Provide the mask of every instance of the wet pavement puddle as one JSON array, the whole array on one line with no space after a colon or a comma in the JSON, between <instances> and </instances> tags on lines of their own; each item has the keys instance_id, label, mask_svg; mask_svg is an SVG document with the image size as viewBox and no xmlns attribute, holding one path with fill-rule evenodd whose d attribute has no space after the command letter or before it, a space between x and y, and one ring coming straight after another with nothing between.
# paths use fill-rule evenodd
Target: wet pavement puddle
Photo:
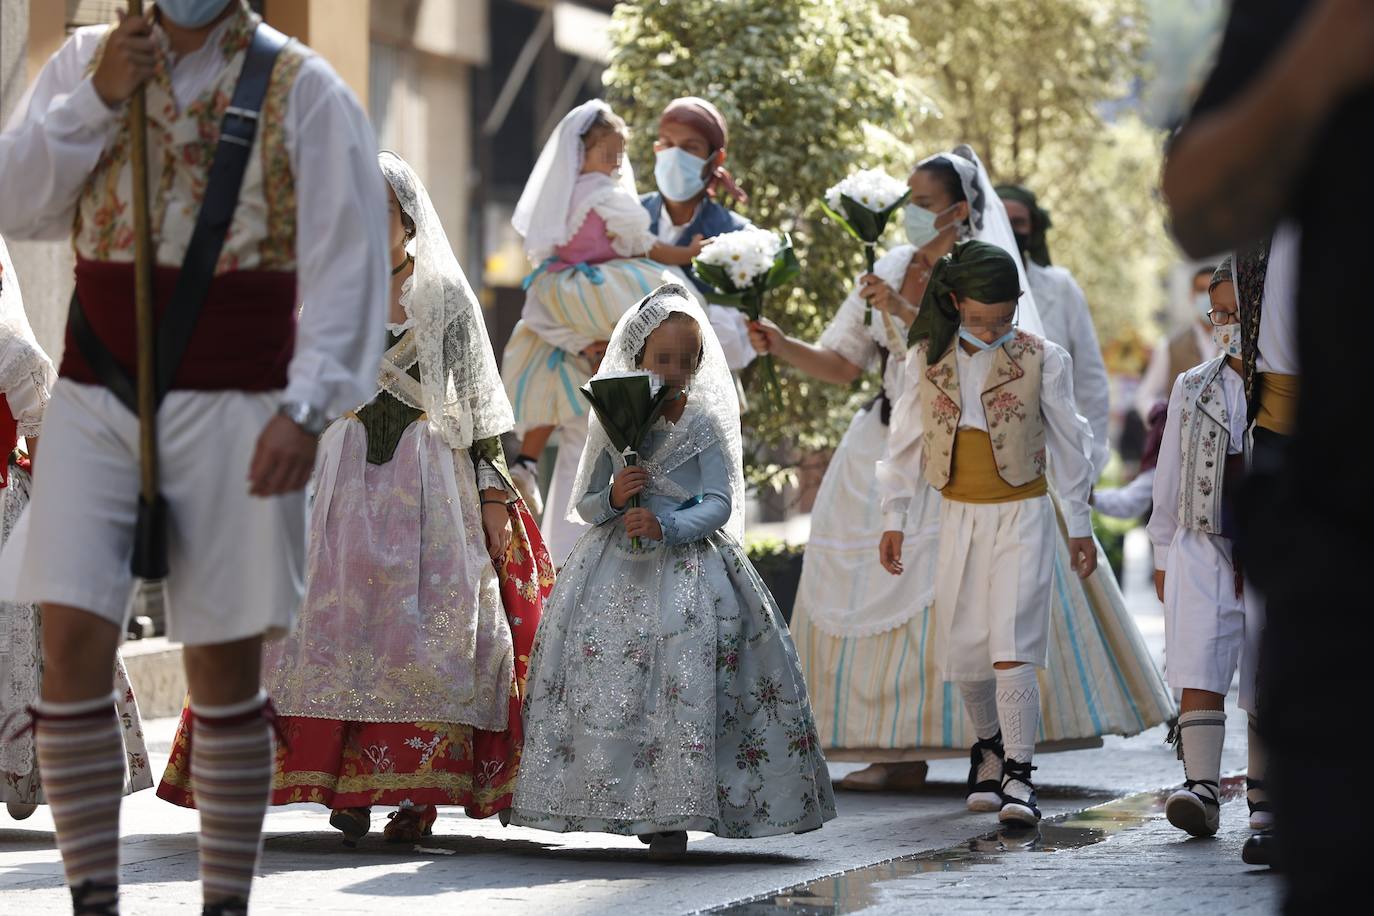
<instances>
[{"instance_id":1,"label":"wet pavement puddle","mask_svg":"<svg viewBox=\"0 0 1374 916\"><path fill-rule=\"evenodd\" d=\"M797 885L767 896L704 911L723 916L832 916L857 912L881 902L881 884L922 874L968 870L981 865L997 864L1002 856L1067 851L1094 845L1163 815L1165 801L1173 789L1138 793L1073 813L1047 818L1037 828L1016 830L999 829L948 847L898 858ZM1222 802L1242 797L1245 791L1243 775L1222 779Z\"/></svg>"}]
</instances>

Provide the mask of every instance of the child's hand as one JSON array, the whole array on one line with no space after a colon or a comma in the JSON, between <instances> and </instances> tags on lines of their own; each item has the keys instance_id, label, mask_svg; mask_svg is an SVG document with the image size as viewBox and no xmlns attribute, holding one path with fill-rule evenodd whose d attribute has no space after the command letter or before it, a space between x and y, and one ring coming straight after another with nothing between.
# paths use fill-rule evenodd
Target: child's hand
<instances>
[{"instance_id":1,"label":"child's hand","mask_svg":"<svg viewBox=\"0 0 1374 916\"><path fill-rule=\"evenodd\" d=\"M632 466L621 469L615 476L611 491L611 506L618 510L624 508L631 497L635 496L644 490L648 482L648 473L644 468L637 466Z\"/></svg>"},{"instance_id":2,"label":"child's hand","mask_svg":"<svg viewBox=\"0 0 1374 916\"><path fill-rule=\"evenodd\" d=\"M1087 579L1096 569L1098 564L1096 546L1091 536L1081 538L1068 538L1068 545L1072 567L1076 570L1081 579Z\"/></svg>"},{"instance_id":3,"label":"child's hand","mask_svg":"<svg viewBox=\"0 0 1374 916\"><path fill-rule=\"evenodd\" d=\"M783 341L785 336L779 327L770 320L765 318L758 321L752 321L748 323L748 332L750 343L757 353L764 354L773 353Z\"/></svg>"},{"instance_id":4,"label":"child's hand","mask_svg":"<svg viewBox=\"0 0 1374 916\"><path fill-rule=\"evenodd\" d=\"M1164 601L1164 588L1166 576L1166 571L1157 569L1154 572L1154 581L1156 593L1158 599L1162 604Z\"/></svg>"},{"instance_id":5,"label":"child's hand","mask_svg":"<svg viewBox=\"0 0 1374 916\"><path fill-rule=\"evenodd\" d=\"M700 255L707 241L702 234L696 234L691 240L687 247L691 258L694 259Z\"/></svg>"},{"instance_id":6,"label":"child's hand","mask_svg":"<svg viewBox=\"0 0 1374 916\"><path fill-rule=\"evenodd\" d=\"M580 351L581 355L591 363L594 372L599 369L607 350L609 343L608 341L597 341Z\"/></svg>"},{"instance_id":7,"label":"child's hand","mask_svg":"<svg viewBox=\"0 0 1374 916\"><path fill-rule=\"evenodd\" d=\"M629 537L634 537L656 541L662 540L663 534L660 522L648 508L638 507L629 510L624 517L626 533Z\"/></svg>"},{"instance_id":8,"label":"child's hand","mask_svg":"<svg viewBox=\"0 0 1374 916\"><path fill-rule=\"evenodd\" d=\"M902 554L904 535L903 531L885 531L882 535L879 548L880 562L884 569L894 575L901 575L903 571Z\"/></svg>"}]
</instances>

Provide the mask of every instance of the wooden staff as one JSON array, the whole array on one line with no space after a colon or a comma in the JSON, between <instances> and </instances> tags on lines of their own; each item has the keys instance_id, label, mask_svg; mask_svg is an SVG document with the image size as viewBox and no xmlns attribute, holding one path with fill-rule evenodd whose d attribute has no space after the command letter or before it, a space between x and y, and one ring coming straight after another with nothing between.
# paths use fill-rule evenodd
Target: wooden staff
<instances>
[{"instance_id":1,"label":"wooden staff","mask_svg":"<svg viewBox=\"0 0 1374 916\"><path fill-rule=\"evenodd\" d=\"M129 100L133 219L135 238L135 303L137 346L137 397L140 433L141 498L147 506L155 505L158 497L158 459L155 350L155 323L152 280L155 254L152 241L148 198L147 116L144 86L140 85ZM143 0L128 0L128 15L142 17Z\"/></svg>"}]
</instances>

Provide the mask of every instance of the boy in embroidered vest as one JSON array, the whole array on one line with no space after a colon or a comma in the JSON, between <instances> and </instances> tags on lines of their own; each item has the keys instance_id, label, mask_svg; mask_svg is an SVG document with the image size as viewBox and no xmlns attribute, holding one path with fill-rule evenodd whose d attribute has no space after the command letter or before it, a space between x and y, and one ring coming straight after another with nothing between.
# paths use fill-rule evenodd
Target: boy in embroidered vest
<instances>
[{"instance_id":1,"label":"boy in embroidered vest","mask_svg":"<svg viewBox=\"0 0 1374 916\"><path fill-rule=\"evenodd\" d=\"M1088 577L1097 566L1087 501L1093 481L1091 427L1075 410L1071 358L1060 346L1014 327L1020 291L1015 261L999 246L969 240L936 264L911 332L905 377L915 380L894 406L886 453L877 470L887 528L880 545L880 561L889 572L900 575L904 514L920 473L943 495L934 604L937 621L937 650L946 680L958 682L967 712L979 739L971 750L968 809L998 812L1003 824L1032 827L1041 818L1030 773L1041 711L1037 669L1045 666L1048 652L1052 580L1058 532L1045 474L1048 464L1065 507L1070 556L1079 576Z\"/></svg>"},{"instance_id":2,"label":"boy in embroidered vest","mask_svg":"<svg viewBox=\"0 0 1374 916\"><path fill-rule=\"evenodd\" d=\"M368 399L376 381L386 304L386 200L372 130L356 99L323 60L264 25L243 0L162 0L146 15L77 31L46 65L0 141L0 230L17 237L73 240L80 322L70 332L47 413L17 598L43 603L44 679L34 713L38 756L76 913L118 913L118 815L124 768L119 726L110 694L113 661L133 590L130 560L139 490L138 424L118 380L135 369L131 125L124 103L141 84L145 89L155 305L167 313L202 206L210 196L232 203L232 217L213 269L201 310L159 412L160 488L169 508L167 599L170 637L184 644L196 744L190 773L201 810L200 864L206 913L245 913L274 767L270 706L260 687L262 641L289 628L301 597L304 563L304 495L324 420ZM238 165L230 147L249 150L236 200L230 183L211 196L211 163Z\"/></svg>"},{"instance_id":3,"label":"boy in embroidered vest","mask_svg":"<svg viewBox=\"0 0 1374 916\"><path fill-rule=\"evenodd\" d=\"M1253 715L1262 608L1245 590L1241 573L1233 560L1232 535L1222 503L1243 472L1248 409L1243 380L1241 319L1230 257L1216 271L1210 288L1212 334L1221 354L1181 375L1172 390L1153 490L1154 509L1148 528L1155 552L1157 594L1166 607L1167 680L1171 688L1182 692L1176 739L1185 774L1184 786L1169 797L1165 812L1171 823L1194 836L1212 836L1218 830L1220 762L1225 730L1224 697L1240 663L1240 707ZM1262 754L1257 742L1251 748L1252 769L1263 772Z\"/></svg>"}]
</instances>

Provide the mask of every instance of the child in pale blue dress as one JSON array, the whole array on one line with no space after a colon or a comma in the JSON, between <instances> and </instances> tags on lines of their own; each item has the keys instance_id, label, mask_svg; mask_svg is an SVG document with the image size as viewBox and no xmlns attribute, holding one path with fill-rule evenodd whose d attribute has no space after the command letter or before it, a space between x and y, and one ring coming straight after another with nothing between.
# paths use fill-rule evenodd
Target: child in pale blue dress
<instances>
[{"instance_id":1,"label":"child in pale blue dress","mask_svg":"<svg viewBox=\"0 0 1374 916\"><path fill-rule=\"evenodd\" d=\"M742 549L743 485L738 404L729 371L708 320L685 288L671 283L655 291L619 322L601 373L649 370L674 392L668 408L641 448L639 467L627 467L595 419L573 491L575 510L592 528L577 541L546 606L530 666L525 714L526 746L512 817L516 824L557 831L593 831L639 835L657 856L685 850L688 829L729 837L757 837L812 830L835 815L833 794L794 647L775 603Z\"/></svg>"}]
</instances>

